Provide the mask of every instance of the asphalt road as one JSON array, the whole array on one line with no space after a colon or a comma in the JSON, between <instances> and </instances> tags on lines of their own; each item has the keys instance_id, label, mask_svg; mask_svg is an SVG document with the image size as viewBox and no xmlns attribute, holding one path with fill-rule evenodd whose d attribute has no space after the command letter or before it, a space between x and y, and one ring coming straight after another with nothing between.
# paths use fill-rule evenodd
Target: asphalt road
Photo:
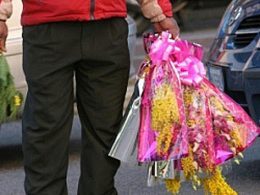
<instances>
[{"instance_id":1,"label":"asphalt road","mask_svg":"<svg viewBox=\"0 0 260 195\"><path fill-rule=\"evenodd\" d=\"M23 186L24 175L22 165L21 138L21 126L20 121L19 121L3 125L0 132L0 195L24 195ZM244 153L244 159L240 165L233 164L227 166L228 171L227 180L237 191L241 195L260 195L260 139L258 138L254 144ZM167 193L162 184L154 187L146 187L146 167L141 167L133 163L134 164L122 164L116 176L116 184L119 194L120 195L165 195ZM80 128L78 116L76 114L74 121L71 139L70 163L68 173L68 187L70 195L76 195L79 172ZM181 194L184 195L199 195L203 194L203 190L193 191L191 185L187 184L183 184Z\"/></svg>"},{"instance_id":2,"label":"asphalt road","mask_svg":"<svg viewBox=\"0 0 260 195\"><path fill-rule=\"evenodd\" d=\"M21 125L20 121L15 121L15 122L2 125L0 132L0 195L24 195L23 186L24 174L22 164L21 139ZM225 169L227 181L235 188L240 195L260 195L260 139L258 138L254 144L244 153L245 158L240 165L231 164ZM154 187L146 187L146 167L140 167L133 163L131 164L122 164L116 176L116 186L120 195L165 195L167 193L162 184ZM70 195L76 195L79 172L80 131L80 123L77 115L75 115L72 131L70 153L70 162L67 179L69 192ZM202 43L207 52L215 33L215 30L206 30L208 31L195 32L183 34L183 38ZM186 183L182 185L181 195L200 195L204 192L200 189L194 192L189 184ZM137 43L137 54L135 60L137 62L143 58L142 41L139 39ZM129 90L127 96L131 95L133 80L130 80Z\"/></svg>"}]
</instances>

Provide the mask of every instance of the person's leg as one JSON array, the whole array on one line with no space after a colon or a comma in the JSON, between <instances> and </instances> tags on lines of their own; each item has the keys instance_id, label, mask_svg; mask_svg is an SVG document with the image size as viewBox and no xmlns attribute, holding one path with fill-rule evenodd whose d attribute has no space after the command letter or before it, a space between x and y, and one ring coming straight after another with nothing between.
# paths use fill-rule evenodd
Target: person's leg
<instances>
[{"instance_id":1,"label":"person's leg","mask_svg":"<svg viewBox=\"0 0 260 195\"><path fill-rule=\"evenodd\" d=\"M127 42L128 26L126 22L123 18L116 18L107 20L91 22L84 24L82 40L83 56L84 60L76 67L77 96L78 110L82 125L82 140L81 163L81 173L78 190L78 195L110 195L117 194L114 184L114 176L120 164L118 160L113 159L108 156L109 151L118 132L119 124L121 120L124 99L127 86L129 70L129 54Z\"/></svg>"},{"instance_id":2,"label":"person's leg","mask_svg":"<svg viewBox=\"0 0 260 195\"><path fill-rule=\"evenodd\" d=\"M23 146L25 175L25 191L27 195L67 195L66 177L68 162L68 153L69 137L72 124L73 114L73 81L74 69L73 64L80 59L80 50L79 35L81 31L81 25L74 23L53 23L30 27L23 28L23 56L23 66L28 86L28 91L23 116L23 138L22 142Z\"/></svg>"}]
</instances>

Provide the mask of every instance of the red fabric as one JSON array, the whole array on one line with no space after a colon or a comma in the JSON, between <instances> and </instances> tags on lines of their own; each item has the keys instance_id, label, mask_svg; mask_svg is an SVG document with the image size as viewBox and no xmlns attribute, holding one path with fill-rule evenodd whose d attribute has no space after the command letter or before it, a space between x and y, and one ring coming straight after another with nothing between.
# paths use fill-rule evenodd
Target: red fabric
<instances>
[{"instance_id":1,"label":"red fabric","mask_svg":"<svg viewBox=\"0 0 260 195\"><path fill-rule=\"evenodd\" d=\"M173 16L172 7L172 6L169 0L158 0L158 2L163 11L163 12L167 17L171 17Z\"/></svg>"},{"instance_id":2,"label":"red fabric","mask_svg":"<svg viewBox=\"0 0 260 195\"><path fill-rule=\"evenodd\" d=\"M87 21L91 19L91 12L90 14L91 6L91 1L95 2L94 3L94 11L93 15L95 20L103 19L107 18L116 17L126 17L126 4L125 0L46 0L42 1L38 0L23 0L23 10L21 22L23 26L34 25L51 22L68 21ZM172 17L172 10L171 3L167 0L158 0L160 6L167 17Z\"/></svg>"},{"instance_id":3,"label":"red fabric","mask_svg":"<svg viewBox=\"0 0 260 195\"><path fill-rule=\"evenodd\" d=\"M91 19L91 1L95 2L94 3L94 11L93 15L95 20L103 19L113 17L126 17L126 5L125 0L46 0L42 1L30 0L23 0L23 9L21 22L23 26L34 25L50 22L69 21L87 21Z\"/></svg>"}]
</instances>

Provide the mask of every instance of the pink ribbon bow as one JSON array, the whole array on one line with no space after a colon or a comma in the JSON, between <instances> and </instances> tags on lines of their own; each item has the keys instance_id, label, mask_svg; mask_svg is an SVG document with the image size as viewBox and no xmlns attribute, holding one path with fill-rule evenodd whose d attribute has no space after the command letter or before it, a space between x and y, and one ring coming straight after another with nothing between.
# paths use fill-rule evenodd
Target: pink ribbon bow
<instances>
[{"instance_id":1,"label":"pink ribbon bow","mask_svg":"<svg viewBox=\"0 0 260 195\"><path fill-rule=\"evenodd\" d=\"M202 62L200 61L202 56L202 50L200 46L193 44L189 43L184 40L175 40L171 39L171 34L167 32L162 32L161 36L158 37L152 44L150 48L149 56L153 64L153 65L160 64L164 62L170 63L175 71L179 74L177 75L181 82L186 85L198 85L202 81L206 74L206 71Z\"/></svg>"}]
</instances>

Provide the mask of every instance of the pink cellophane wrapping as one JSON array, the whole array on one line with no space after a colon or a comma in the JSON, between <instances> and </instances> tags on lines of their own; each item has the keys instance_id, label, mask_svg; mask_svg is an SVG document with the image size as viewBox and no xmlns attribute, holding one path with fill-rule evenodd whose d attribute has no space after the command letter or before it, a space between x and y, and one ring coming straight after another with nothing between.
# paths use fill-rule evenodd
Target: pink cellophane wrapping
<instances>
[{"instance_id":1,"label":"pink cellophane wrapping","mask_svg":"<svg viewBox=\"0 0 260 195\"><path fill-rule=\"evenodd\" d=\"M176 74L173 70L170 64L159 64L150 68L150 73L146 78L144 91L142 99L141 108L141 121L139 133L139 144L138 161L140 162L155 161L173 159L180 159L183 155L187 155L188 151L187 130L185 122L185 118L182 95L180 85L176 83L177 79ZM167 153L168 154L161 155L156 151L157 145L156 139L158 134L152 127L151 123L151 118L152 100L154 96L154 91L160 86L165 83L171 86L175 96L171 98L176 98L178 107L179 119L178 125L172 125L172 133L174 135L171 141L170 148Z\"/></svg>"},{"instance_id":2,"label":"pink cellophane wrapping","mask_svg":"<svg viewBox=\"0 0 260 195\"><path fill-rule=\"evenodd\" d=\"M167 32L163 32L161 36L150 36L148 41L153 43L146 48L151 60L150 72L146 76L146 83L142 99L141 114L141 120L139 133L138 158L138 162L145 162L162 160L179 159L187 155L189 147L193 151L194 159L197 163L199 167L204 168L221 164L241 152L250 145L259 134L259 128L241 107L225 94L214 86L206 77L206 72L201 61L202 57L202 49L199 45L190 43L184 40L172 40ZM179 126L173 125L174 128L172 132L176 134L167 153L163 155L157 153L156 148L158 132L153 129L151 123L152 106L152 101L157 88L165 82L171 85L178 103L178 111L180 115L180 119ZM187 91L191 95L192 99L188 104L185 99Z\"/></svg>"},{"instance_id":3,"label":"pink cellophane wrapping","mask_svg":"<svg viewBox=\"0 0 260 195\"><path fill-rule=\"evenodd\" d=\"M209 103L209 108L212 120L211 121L213 125L214 131L214 139L215 161L216 164L221 164L235 155L247 148L256 138L259 135L260 129L248 115L237 103L224 93L221 91L205 78L204 78L201 85L203 85L205 89L205 93L208 99L212 97L216 98L219 102L223 106L225 111L224 110L221 114L212 103ZM238 138L240 141L240 145L233 148L229 145L229 141L232 137L230 134L232 130L237 129L238 134ZM232 121L227 120L227 115L232 116Z\"/></svg>"}]
</instances>

